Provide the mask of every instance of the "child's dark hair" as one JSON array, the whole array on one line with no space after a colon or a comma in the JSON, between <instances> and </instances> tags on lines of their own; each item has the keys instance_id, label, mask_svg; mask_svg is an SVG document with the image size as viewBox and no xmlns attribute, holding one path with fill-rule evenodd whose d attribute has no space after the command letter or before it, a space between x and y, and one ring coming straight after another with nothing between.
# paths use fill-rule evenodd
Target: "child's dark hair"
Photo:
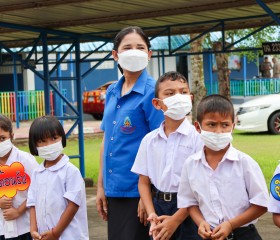
<instances>
[{"instance_id":1,"label":"child's dark hair","mask_svg":"<svg viewBox=\"0 0 280 240\"><path fill-rule=\"evenodd\" d=\"M37 156L38 156L37 145L35 144L39 141L42 141L46 139L46 138L59 136L62 137L62 143L63 147L66 147L66 137L65 132L61 124L57 119L56 117L50 116L43 116L38 118L33 121L30 127L29 134L29 149L31 154Z\"/></svg>"},{"instance_id":2,"label":"child's dark hair","mask_svg":"<svg viewBox=\"0 0 280 240\"><path fill-rule=\"evenodd\" d=\"M188 84L188 82L186 78L182 74L175 71L170 71L160 76L156 83L155 88L155 98L158 98L159 87L160 83L164 82L168 80L173 81L180 81Z\"/></svg>"},{"instance_id":3,"label":"child's dark hair","mask_svg":"<svg viewBox=\"0 0 280 240\"><path fill-rule=\"evenodd\" d=\"M1 114L0 115L0 127L3 131L8 132L9 132L11 139L13 135L13 129L11 120L6 116Z\"/></svg>"},{"instance_id":4,"label":"child's dark hair","mask_svg":"<svg viewBox=\"0 0 280 240\"><path fill-rule=\"evenodd\" d=\"M210 113L214 113L216 112L224 116L230 115L232 119L233 123L235 118L234 109L232 102L227 98L221 95L215 94L204 97L197 106L197 121L201 124L205 114Z\"/></svg>"},{"instance_id":5,"label":"child's dark hair","mask_svg":"<svg viewBox=\"0 0 280 240\"><path fill-rule=\"evenodd\" d=\"M140 27L136 26L128 26L130 27L123 28L116 36L114 40L114 45L113 49L117 51L120 44L123 39L126 35L134 32L140 35L143 40L144 40L146 44L148 49L150 49L151 45L148 37Z\"/></svg>"}]
</instances>

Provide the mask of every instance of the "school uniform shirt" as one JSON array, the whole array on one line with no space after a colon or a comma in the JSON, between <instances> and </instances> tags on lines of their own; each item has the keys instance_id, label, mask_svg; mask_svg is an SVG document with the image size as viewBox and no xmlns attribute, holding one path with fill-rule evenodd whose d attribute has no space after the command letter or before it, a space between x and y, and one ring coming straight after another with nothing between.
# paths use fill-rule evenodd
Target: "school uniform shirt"
<instances>
[{"instance_id":1,"label":"school uniform shirt","mask_svg":"<svg viewBox=\"0 0 280 240\"><path fill-rule=\"evenodd\" d=\"M201 151L191 156L185 163L182 171L178 194L178 208L186 208L192 206L199 206L201 212L207 222L213 227L215 227L224 221L227 221L239 215L248 209L251 204L267 207L268 199L268 192L265 180L259 165L248 155L230 146L223 158L214 171L206 162L204 151ZM245 225L246 226L257 221L257 219Z\"/></svg>"},{"instance_id":2,"label":"school uniform shirt","mask_svg":"<svg viewBox=\"0 0 280 240\"><path fill-rule=\"evenodd\" d=\"M70 160L65 154L58 163L48 168L44 168L44 162L34 171L31 184L28 193L27 206L30 207L34 206L35 207L38 232L41 234L54 228L59 221L62 214L65 210L68 204L68 200L79 206L79 209L70 223L63 232L59 239L60 240L67 240L72 239L87 240L89 239L88 230L88 226L86 204L85 184L78 168L68 161Z\"/></svg>"},{"instance_id":3,"label":"school uniform shirt","mask_svg":"<svg viewBox=\"0 0 280 240\"><path fill-rule=\"evenodd\" d=\"M106 197L139 197L138 186L138 176L130 171L135 159L136 154L141 141L146 134L158 127L163 120L163 112L155 109L152 104L152 100L154 97L155 80L149 76L145 69L141 74L130 92L121 97L121 91L124 81L124 77L109 87L106 92L106 98L105 109L101 128L105 133L103 161L103 183Z\"/></svg>"},{"instance_id":4,"label":"school uniform shirt","mask_svg":"<svg viewBox=\"0 0 280 240\"><path fill-rule=\"evenodd\" d=\"M141 143L133 166L131 170L132 172L149 177L152 184L159 190L163 192L178 192L178 188L182 169L184 162L189 156L202 149L203 145L199 135L194 126L190 124L188 119L185 119L177 129L176 131L172 133L167 137L164 131L164 121L159 128L147 134L143 139Z\"/></svg>"},{"instance_id":5,"label":"school uniform shirt","mask_svg":"<svg viewBox=\"0 0 280 240\"><path fill-rule=\"evenodd\" d=\"M271 193L270 195L268 207L268 211L272 213L280 213L280 201L279 197L278 200L273 197ZM280 174L280 164L279 164L276 169L274 173L274 176L278 174ZM275 191L275 193L278 193L274 190L276 189L271 189L271 191ZM276 184L275 186L279 185L280 184ZM278 178L277 178L278 180L280 179ZM271 187L273 187L272 185Z\"/></svg>"},{"instance_id":6,"label":"school uniform shirt","mask_svg":"<svg viewBox=\"0 0 280 240\"><path fill-rule=\"evenodd\" d=\"M11 153L5 165L10 166L12 163L17 162L21 163L23 165L25 173L31 178L34 169L36 169L39 165L34 157L30 154L22 151L13 145ZM5 222L2 209L0 209L0 235L4 235L7 238L15 237L15 235L19 236L20 235L30 232L30 220L29 222L30 217L29 212L28 210L23 213L20 217L14 220L12 220L15 225L15 232L13 233L8 233L8 232L4 230L4 226ZM28 189L27 190L21 191L17 191L16 195L13 198L13 208L17 208L27 199L27 195ZM9 235L12 234L13 236Z\"/></svg>"}]
</instances>

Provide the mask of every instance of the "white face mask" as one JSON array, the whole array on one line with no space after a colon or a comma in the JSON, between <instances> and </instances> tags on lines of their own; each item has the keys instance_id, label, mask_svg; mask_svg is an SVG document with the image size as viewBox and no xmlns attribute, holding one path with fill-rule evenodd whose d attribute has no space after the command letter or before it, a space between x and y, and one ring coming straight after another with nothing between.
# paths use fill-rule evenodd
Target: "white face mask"
<instances>
[{"instance_id":1,"label":"white face mask","mask_svg":"<svg viewBox=\"0 0 280 240\"><path fill-rule=\"evenodd\" d=\"M38 155L42 158L49 161L53 161L57 159L60 154L62 153L63 149L62 142L60 141L43 147L37 147Z\"/></svg>"},{"instance_id":2,"label":"white face mask","mask_svg":"<svg viewBox=\"0 0 280 240\"><path fill-rule=\"evenodd\" d=\"M172 96L164 99L162 100L168 109L164 112L164 114L174 120L180 120L184 118L192 109L192 104L191 97L190 95L182 94L176 94Z\"/></svg>"},{"instance_id":3,"label":"white face mask","mask_svg":"<svg viewBox=\"0 0 280 240\"><path fill-rule=\"evenodd\" d=\"M0 143L0 157L3 157L12 149L13 145L10 139L10 138Z\"/></svg>"},{"instance_id":4,"label":"white face mask","mask_svg":"<svg viewBox=\"0 0 280 240\"><path fill-rule=\"evenodd\" d=\"M214 151L219 151L225 148L229 145L233 138L232 137L232 132L220 133L211 132L202 130L200 126L201 132L201 138L205 145L210 149Z\"/></svg>"},{"instance_id":5,"label":"white face mask","mask_svg":"<svg viewBox=\"0 0 280 240\"><path fill-rule=\"evenodd\" d=\"M140 71L147 67L148 63L148 54L145 52L140 50L134 49L130 49L132 50L123 51L122 53L118 53L118 62L120 66L124 69L129 71L134 72Z\"/></svg>"}]
</instances>

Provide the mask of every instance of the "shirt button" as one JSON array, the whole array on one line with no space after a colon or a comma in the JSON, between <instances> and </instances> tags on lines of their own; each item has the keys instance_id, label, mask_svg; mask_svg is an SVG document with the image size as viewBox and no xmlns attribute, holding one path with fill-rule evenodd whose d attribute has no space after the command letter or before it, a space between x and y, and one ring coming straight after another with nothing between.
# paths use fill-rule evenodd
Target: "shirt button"
<instances>
[{"instance_id":1,"label":"shirt button","mask_svg":"<svg viewBox=\"0 0 280 240\"><path fill-rule=\"evenodd\" d=\"M112 173L112 170L110 168L109 173Z\"/></svg>"},{"instance_id":2,"label":"shirt button","mask_svg":"<svg viewBox=\"0 0 280 240\"><path fill-rule=\"evenodd\" d=\"M120 105L117 105L118 110L120 107Z\"/></svg>"},{"instance_id":3,"label":"shirt button","mask_svg":"<svg viewBox=\"0 0 280 240\"><path fill-rule=\"evenodd\" d=\"M112 156L112 153L108 154L111 156Z\"/></svg>"},{"instance_id":4,"label":"shirt button","mask_svg":"<svg viewBox=\"0 0 280 240\"><path fill-rule=\"evenodd\" d=\"M116 121L113 121L114 126L116 123Z\"/></svg>"},{"instance_id":5,"label":"shirt button","mask_svg":"<svg viewBox=\"0 0 280 240\"><path fill-rule=\"evenodd\" d=\"M113 136L112 138L111 136L111 140L114 140Z\"/></svg>"}]
</instances>

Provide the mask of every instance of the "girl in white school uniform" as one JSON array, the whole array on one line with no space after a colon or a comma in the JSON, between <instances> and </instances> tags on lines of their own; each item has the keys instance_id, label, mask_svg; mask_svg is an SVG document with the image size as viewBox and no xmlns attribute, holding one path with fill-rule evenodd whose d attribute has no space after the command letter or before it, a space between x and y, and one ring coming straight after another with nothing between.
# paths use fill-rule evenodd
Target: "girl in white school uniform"
<instances>
[{"instance_id":1,"label":"girl in white school uniform","mask_svg":"<svg viewBox=\"0 0 280 240\"><path fill-rule=\"evenodd\" d=\"M34 120L30 128L29 135L29 148L32 155L37 155L45 160L34 172L28 194L27 206L30 207L30 232L34 240L40 239L47 240L53 240L57 239L62 240L76 239L83 240L89 240L86 204L86 198L84 181L80 173L79 169L69 162L69 158L61 152L66 145L66 138L64 130L60 123L55 117L49 116L44 116Z\"/></svg>"},{"instance_id":2,"label":"girl in white school uniform","mask_svg":"<svg viewBox=\"0 0 280 240\"><path fill-rule=\"evenodd\" d=\"M21 191L17 191L16 195L12 198L9 198L4 195L4 190L1 189L0 208L0 240L10 239L11 240L30 240L32 239L29 231L30 227L29 216L29 211L26 206L27 193L28 189ZM3 165L9 166L16 162L21 163L25 171L20 174L27 174L30 178L33 171L38 165L35 158L30 154L22 151L15 147L12 142L13 137L13 133L12 124L9 118L5 116L0 114L0 166L3 167Z\"/></svg>"}]
</instances>

